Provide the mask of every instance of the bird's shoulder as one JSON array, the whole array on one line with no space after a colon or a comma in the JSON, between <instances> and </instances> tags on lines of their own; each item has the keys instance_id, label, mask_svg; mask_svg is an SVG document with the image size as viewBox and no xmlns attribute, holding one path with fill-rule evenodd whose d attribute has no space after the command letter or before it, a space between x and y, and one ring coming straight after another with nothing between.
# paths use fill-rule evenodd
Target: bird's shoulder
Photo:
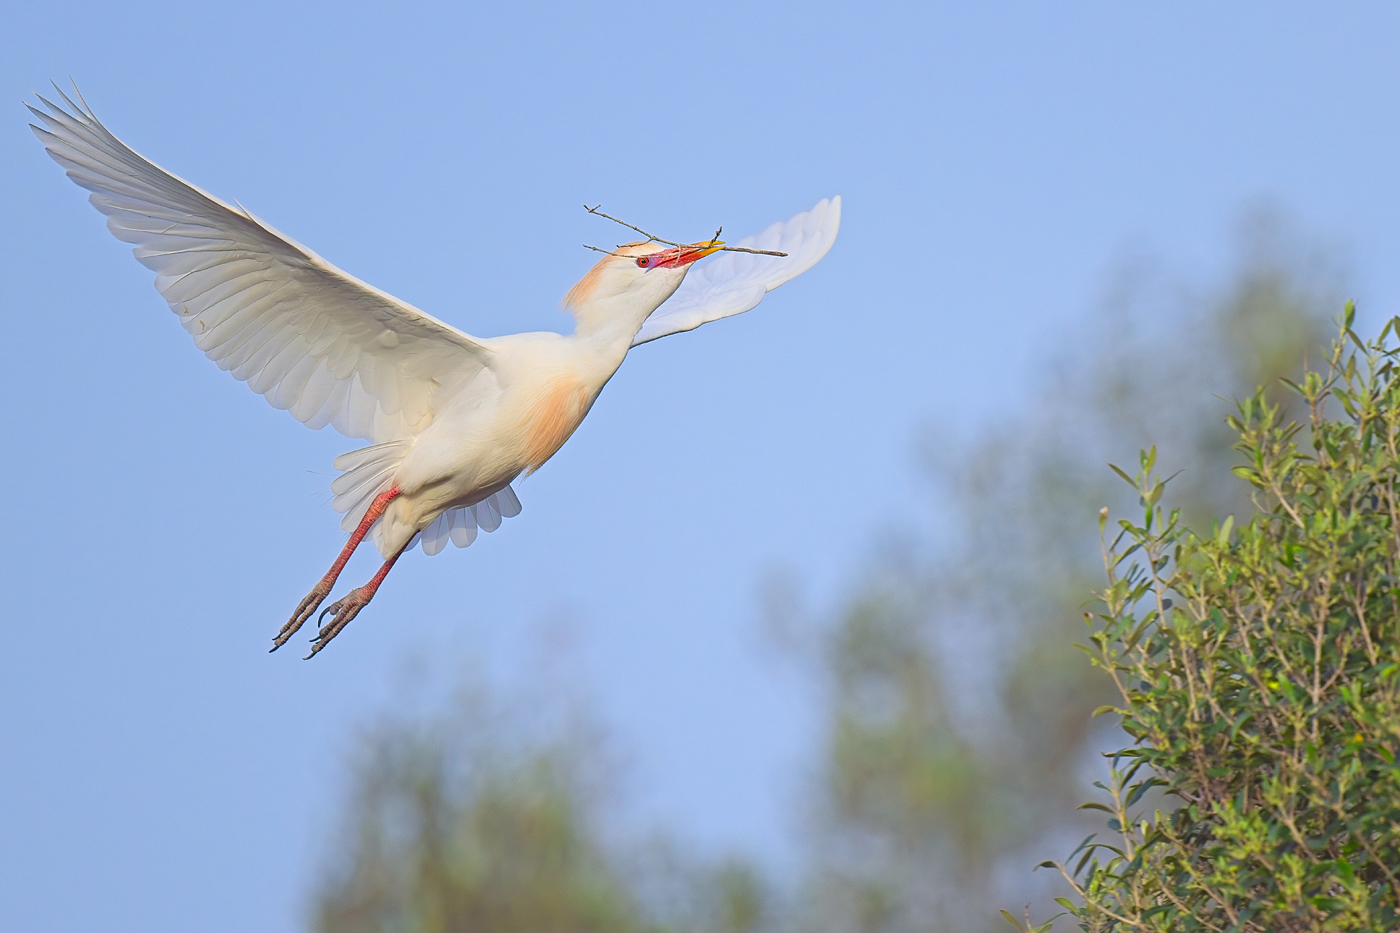
<instances>
[{"instance_id":1,"label":"bird's shoulder","mask_svg":"<svg viewBox=\"0 0 1400 933\"><path fill-rule=\"evenodd\" d=\"M557 353L565 351L571 339L555 332L542 331L512 334L487 338L474 338L482 345L499 355L506 356L521 354L525 355Z\"/></svg>"},{"instance_id":2,"label":"bird's shoulder","mask_svg":"<svg viewBox=\"0 0 1400 933\"><path fill-rule=\"evenodd\" d=\"M481 341L493 354L492 370L508 380L513 374L575 371L591 372L609 361L599 360L597 348L574 337L551 332L529 332L485 339Z\"/></svg>"}]
</instances>

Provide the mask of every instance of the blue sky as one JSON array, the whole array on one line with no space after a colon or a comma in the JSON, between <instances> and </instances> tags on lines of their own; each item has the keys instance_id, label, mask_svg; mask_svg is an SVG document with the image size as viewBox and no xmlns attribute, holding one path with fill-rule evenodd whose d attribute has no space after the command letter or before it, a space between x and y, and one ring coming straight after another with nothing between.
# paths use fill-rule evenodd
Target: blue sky
<instances>
[{"instance_id":1,"label":"blue sky","mask_svg":"<svg viewBox=\"0 0 1400 933\"><path fill-rule=\"evenodd\" d=\"M1346 258L1364 319L1400 313L1399 11L1387 4L1205 4L397 5L64 3L9 5L0 39L0 83L14 102L0 128L0 266L9 290L0 360L7 456L0 458L10 531L0 539L0 928L22 930L298 930L306 891L325 853L357 724L403 690L405 665L476 663L508 682L566 640L573 670L631 764L618 805L638 825L670 825L707 852L742 849L790 862L818 723L811 690L762 650L754 591L767 567L792 566L817 597L842 592L877 532L925 506L911 452L917 424L931 419L970 429L1015 407L1040 349L1091 310L1123 255L1146 252L1206 283L1226 271L1234 221L1247 204L1271 199ZM264 648L343 540L328 502L330 460L355 442L306 430L201 358L136 263L28 132L22 97L70 74L110 129L157 163L253 211L355 275L478 335L567 327L557 300L594 260L579 244L615 236L580 207L585 200L675 238L748 233L839 192L845 201L843 232L829 257L752 313L639 348L561 454L518 488L525 512L467 550L404 559L371 607L314 663ZM351 563L348 580L373 572L369 556Z\"/></svg>"}]
</instances>

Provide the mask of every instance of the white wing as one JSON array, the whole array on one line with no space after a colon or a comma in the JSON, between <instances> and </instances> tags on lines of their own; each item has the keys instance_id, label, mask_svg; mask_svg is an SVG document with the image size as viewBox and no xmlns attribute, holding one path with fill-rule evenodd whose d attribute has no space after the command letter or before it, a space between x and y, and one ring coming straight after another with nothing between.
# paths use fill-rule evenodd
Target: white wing
<instances>
[{"instance_id":1,"label":"white wing","mask_svg":"<svg viewBox=\"0 0 1400 933\"><path fill-rule=\"evenodd\" d=\"M691 330L705 323L751 310L762 301L766 293L811 268L825 255L834 242L839 228L841 204L839 196L819 202L815 207L784 222L775 223L756 235L737 242L732 245L787 252L786 258L721 251L690 272L675 293L649 316L633 340L632 347L674 333Z\"/></svg>"},{"instance_id":2,"label":"white wing","mask_svg":"<svg viewBox=\"0 0 1400 933\"><path fill-rule=\"evenodd\" d=\"M87 108L62 95L72 114L40 97L49 112L29 108L47 127L30 126L75 183L91 191L90 202L108 217L108 226L119 239L134 244L135 258L157 273L155 285L202 352L277 407L316 429L330 423L343 434L383 443L419 432L432 420L431 396L438 387L459 387L489 363L490 351L473 338L352 277L250 215L172 175L130 149L107 130Z\"/></svg>"}]
</instances>

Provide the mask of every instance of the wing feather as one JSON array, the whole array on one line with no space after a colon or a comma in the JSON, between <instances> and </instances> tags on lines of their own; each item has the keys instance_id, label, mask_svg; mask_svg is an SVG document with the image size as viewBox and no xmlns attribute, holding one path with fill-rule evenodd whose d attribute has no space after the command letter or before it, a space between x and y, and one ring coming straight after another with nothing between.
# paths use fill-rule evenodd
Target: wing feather
<instances>
[{"instance_id":1,"label":"wing feather","mask_svg":"<svg viewBox=\"0 0 1400 933\"><path fill-rule=\"evenodd\" d=\"M249 214L178 178L136 153L108 131L86 105L59 92L68 109L39 97L45 109L29 108L44 125L31 127L49 153L75 183L91 191L89 201L107 217L108 227L117 238L132 244L135 258L156 273L155 284L201 351L274 405L314 428L330 424L345 435L382 443L418 433L432 420L434 389L444 385L457 386L491 363L491 351L479 341L350 276Z\"/></svg>"},{"instance_id":2,"label":"wing feather","mask_svg":"<svg viewBox=\"0 0 1400 933\"><path fill-rule=\"evenodd\" d=\"M649 316L631 343L635 346L675 333L691 330L705 323L748 311L757 306L768 292L814 266L831 247L839 230L841 203L839 196L818 203L815 207L784 222L775 223L758 234L739 241L733 245L786 252L786 258L733 252L720 252L690 272L675 293Z\"/></svg>"}]
</instances>

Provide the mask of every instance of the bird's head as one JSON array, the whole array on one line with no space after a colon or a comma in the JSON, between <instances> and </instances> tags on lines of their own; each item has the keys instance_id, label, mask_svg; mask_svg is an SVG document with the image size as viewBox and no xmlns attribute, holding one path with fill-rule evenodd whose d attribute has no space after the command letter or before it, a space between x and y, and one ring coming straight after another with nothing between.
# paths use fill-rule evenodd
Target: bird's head
<instances>
[{"instance_id":1,"label":"bird's head","mask_svg":"<svg viewBox=\"0 0 1400 933\"><path fill-rule=\"evenodd\" d=\"M577 319L579 331L595 331L614 326L632 326L631 337L650 314L675 292L694 262L721 249L724 244L716 239L677 247L668 247L654 241L641 241L622 245L599 261L565 296L563 304Z\"/></svg>"}]
</instances>

